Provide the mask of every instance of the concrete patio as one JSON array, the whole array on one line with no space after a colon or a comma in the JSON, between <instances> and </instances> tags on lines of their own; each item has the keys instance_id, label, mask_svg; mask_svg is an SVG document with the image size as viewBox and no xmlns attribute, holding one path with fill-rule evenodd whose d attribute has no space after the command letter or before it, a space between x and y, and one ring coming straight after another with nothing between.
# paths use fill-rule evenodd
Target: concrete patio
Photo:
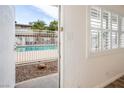
<instances>
[{"instance_id":1,"label":"concrete patio","mask_svg":"<svg viewBox=\"0 0 124 93\"><path fill-rule=\"evenodd\" d=\"M46 76L40 77L33 79L32 79L18 83L17 83L15 87L18 88L59 88L59 74L57 73L55 74L48 75Z\"/></svg>"}]
</instances>

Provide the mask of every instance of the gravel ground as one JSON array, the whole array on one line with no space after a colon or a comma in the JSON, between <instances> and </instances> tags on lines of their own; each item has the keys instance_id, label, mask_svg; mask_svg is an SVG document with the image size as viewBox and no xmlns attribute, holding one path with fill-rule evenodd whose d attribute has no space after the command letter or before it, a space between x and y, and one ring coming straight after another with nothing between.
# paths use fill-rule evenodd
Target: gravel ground
<instances>
[{"instance_id":1,"label":"gravel ground","mask_svg":"<svg viewBox=\"0 0 124 93\"><path fill-rule=\"evenodd\" d=\"M57 63L59 62L55 61L50 61L52 62L45 62L44 64L46 67L42 69L38 69L39 64L43 63L41 62L40 62L36 64L29 64L31 63L24 65L19 65L21 66L17 65L16 66L16 83L30 79L43 76L54 73L57 73L57 68L58 70L57 66L58 68Z\"/></svg>"}]
</instances>

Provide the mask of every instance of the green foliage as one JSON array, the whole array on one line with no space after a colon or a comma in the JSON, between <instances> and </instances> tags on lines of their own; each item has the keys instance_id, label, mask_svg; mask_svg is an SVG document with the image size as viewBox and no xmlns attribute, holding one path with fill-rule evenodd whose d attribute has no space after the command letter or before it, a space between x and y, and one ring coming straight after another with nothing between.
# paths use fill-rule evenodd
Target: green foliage
<instances>
[{"instance_id":1,"label":"green foliage","mask_svg":"<svg viewBox=\"0 0 124 93\"><path fill-rule=\"evenodd\" d=\"M58 29L58 21L54 20L55 21L51 21L48 28L50 31L57 31Z\"/></svg>"},{"instance_id":2,"label":"green foliage","mask_svg":"<svg viewBox=\"0 0 124 93\"><path fill-rule=\"evenodd\" d=\"M32 23L32 29L44 30L46 27L45 28L46 25L44 21L42 21L38 20L38 21L30 23L31 25Z\"/></svg>"},{"instance_id":3,"label":"green foliage","mask_svg":"<svg viewBox=\"0 0 124 93\"><path fill-rule=\"evenodd\" d=\"M50 22L49 26L47 26L45 22L40 20L33 22L29 22L30 25L32 25L32 29L33 29L35 30L33 31L38 30L40 31L45 30L49 33L55 33L53 32L58 30L58 21L55 20Z\"/></svg>"}]
</instances>

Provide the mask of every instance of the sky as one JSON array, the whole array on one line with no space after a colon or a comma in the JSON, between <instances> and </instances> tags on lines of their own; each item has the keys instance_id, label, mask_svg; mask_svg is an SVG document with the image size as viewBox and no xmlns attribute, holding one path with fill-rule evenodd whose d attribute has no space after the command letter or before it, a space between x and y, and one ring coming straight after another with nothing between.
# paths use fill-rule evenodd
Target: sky
<instances>
[{"instance_id":1,"label":"sky","mask_svg":"<svg viewBox=\"0 0 124 93\"><path fill-rule=\"evenodd\" d=\"M33 22L38 20L42 20L43 21L48 25L49 25L49 22L54 20L58 20L58 8L54 6L48 6L34 5L16 5L15 8L15 15L16 19L14 19L18 22L16 23L23 24L29 24L29 22Z\"/></svg>"}]
</instances>

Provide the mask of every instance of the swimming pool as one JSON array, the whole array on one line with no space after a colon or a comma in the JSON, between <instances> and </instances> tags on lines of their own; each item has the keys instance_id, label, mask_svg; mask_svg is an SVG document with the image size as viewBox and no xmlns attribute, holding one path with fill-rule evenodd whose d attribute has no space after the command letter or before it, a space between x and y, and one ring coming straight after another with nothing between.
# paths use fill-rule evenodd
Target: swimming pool
<instances>
[{"instance_id":1,"label":"swimming pool","mask_svg":"<svg viewBox=\"0 0 124 93\"><path fill-rule=\"evenodd\" d=\"M33 51L38 51L51 50L57 49L57 46L55 45L46 45L44 46L17 46L16 48L16 52L20 52Z\"/></svg>"}]
</instances>

